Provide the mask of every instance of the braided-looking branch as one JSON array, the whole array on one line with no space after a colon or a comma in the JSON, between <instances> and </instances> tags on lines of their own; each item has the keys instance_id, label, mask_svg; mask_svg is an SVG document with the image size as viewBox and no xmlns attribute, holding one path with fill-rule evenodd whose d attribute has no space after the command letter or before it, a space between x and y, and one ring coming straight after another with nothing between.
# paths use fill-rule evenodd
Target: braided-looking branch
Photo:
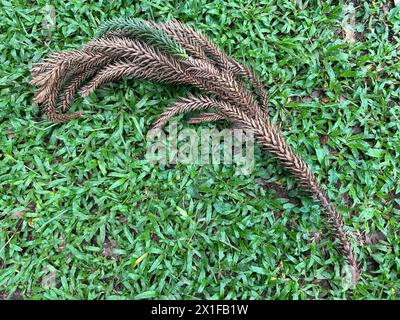
<instances>
[{"instance_id":1,"label":"braided-looking branch","mask_svg":"<svg viewBox=\"0 0 400 320\"><path fill-rule=\"evenodd\" d=\"M34 101L44 105L45 112L51 120L61 122L81 116L80 114L63 114L68 108L78 90L85 96L103 84L126 76L166 83L189 85L196 87L202 91L204 95L178 99L175 104L165 110L155 123L155 127L162 127L172 117L181 113L196 111L201 113L189 120L190 124L208 121L228 120L239 126L253 130L260 144L278 158L282 163L300 182L303 188L311 193L319 202L334 236L339 242L339 249L345 260L352 267L354 281L358 279L359 274L352 246L346 235L342 218L330 202L326 194L305 162L295 154L289 144L285 142L281 131L270 122L267 111L267 98L266 91L260 79L247 67L229 57L206 37L197 31L176 21L159 24L131 18L116 18L107 22L100 28L99 37L90 42L81 49L66 53L54 54L32 68L32 83L40 87ZM252 87L254 91L248 91L242 81L247 81ZM57 108L58 98L61 109Z\"/></svg>"}]
</instances>

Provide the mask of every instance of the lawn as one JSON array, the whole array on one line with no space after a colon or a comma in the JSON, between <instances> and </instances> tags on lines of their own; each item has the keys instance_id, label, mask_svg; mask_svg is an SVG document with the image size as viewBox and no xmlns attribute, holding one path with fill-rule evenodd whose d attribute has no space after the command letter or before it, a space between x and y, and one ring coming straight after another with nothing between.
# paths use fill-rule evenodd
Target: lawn
<instances>
[{"instance_id":1,"label":"lawn","mask_svg":"<svg viewBox=\"0 0 400 320\"><path fill-rule=\"evenodd\" d=\"M399 49L400 7L399 1L341 1L287 0L177 1L167 0L116 1L36 1L13 0L0 2L0 299L280 299L400 299L400 105L400 53ZM189 89L129 79L106 85L86 98L77 97L71 111L81 111L86 117L63 124L55 124L40 116L38 106L33 103L35 89L30 83L30 66L51 52L78 48L91 39L101 21L119 14L160 21L176 18L201 30L230 55L251 67L263 80L269 95L269 111L274 123L279 124L292 147L302 156L325 187L330 198L343 216L348 231L359 236L357 252L363 276L352 290L343 286L343 262L321 216L319 207L278 162L257 147L255 151L255 168L250 175L235 175L235 165L153 165L145 159L147 131L160 112ZM179 116L179 128L193 127ZM212 129L216 124L201 124ZM227 122L216 127L228 127Z\"/></svg>"}]
</instances>

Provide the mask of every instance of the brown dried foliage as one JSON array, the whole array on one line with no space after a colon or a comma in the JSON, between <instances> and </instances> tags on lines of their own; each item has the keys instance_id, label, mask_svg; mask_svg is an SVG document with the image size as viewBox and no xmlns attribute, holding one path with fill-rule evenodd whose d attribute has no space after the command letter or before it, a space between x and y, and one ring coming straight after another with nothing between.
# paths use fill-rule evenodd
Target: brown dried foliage
<instances>
[{"instance_id":1,"label":"brown dried foliage","mask_svg":"<svg viewBox=\"0 0 400 320\"><path fill-rule=\"evenodd\" d=\"M148 22L154 28L166 33L185 49L189 56L186 60L175 57L132 37L125 31L112 31L90 42L80 50L53 54L32 67L32 83L39 88L34 101L44 106L44 111L51 121L61 122L83 116L79 113L71 114L60 113L67 111L78 89L84 97L103 84L127 76L139 79L146 79L160 82L191 85L200 89L204 95L181 98L161 114L160 118L154 124L154 128L162 128L172 116L191 111L201 111L200 114L190 119L189 123L197 123L215 121L226 119L245 128L252 129L261 145L277 157L282 163L299 181L305 190L309 191L319 201L334 237L338 240L340 252L353 271L355 281L360 277L352 246L343 227L344 223L339 213L330 202L325 192L307 165L292 149L285 141L280 130L270 122L267 112L267 94L261 80L247 67L229 57L201 33L177 21L173 21L161 24ZM257 94L257 99L245 86L243 81L247 81Z\"/></svg>"}]
</instances>

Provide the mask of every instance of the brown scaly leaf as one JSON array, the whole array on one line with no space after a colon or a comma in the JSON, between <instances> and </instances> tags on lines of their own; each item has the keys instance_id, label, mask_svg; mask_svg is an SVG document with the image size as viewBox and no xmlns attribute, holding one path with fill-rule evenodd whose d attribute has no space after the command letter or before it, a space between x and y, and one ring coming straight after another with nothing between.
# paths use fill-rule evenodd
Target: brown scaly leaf
<instances>
[{"instance_id":1,"label":"brown scaly leaf","mask_svg":"<svg viewBox=\"0 0 400 320\"><path fill-rule=\"evenodd\" d=\"M209 109L216 105L214 100L207 100L203 98L190 95L189 97L185 98L180 98L170 107L165 110L161 115L153 124L152 129L159 129L163 127L167 123L169 119L179 114L207 109Z\"/></svg>"},{"instance_id":2,"label":"brown scaly leaf","mask_svg":"<svg viewBox=\"0 0 400 320\"><path fill-rule=\"evenodd\" d=\"M247 79L256 89L259 95L262 108L266 110L268 102L266 91L261 81L247 66L243 65L229 57L212 42L209 38L198 31L175 20L159 25L159 27L170 35L189 52L193 51L193 48L198 48L192 52L194 57L204 59L208 55L217 65L221 70L233 73L233 74Z\"/></svg>"},{"instance_id":3,"label":"brown scaly leaf","mask_svg":"<svg viewBox=\"0 0 400 320\"><path fill-rule=\"evenodd\" d=\"M93 69L95 70L89 70L69 79L65 85L60 95L60 102L63 113L64 112L68 111L69 108L72 101L73 101L74 97L78 90L83 84L86 80L90 78L97 73L97 69Z\"/></svg>"},{"instance_id":4,"label":"brown scaly leaf","mask_svg":"<svg viewBox=\"0 0 400 320\"><path fill-rule=\"evenodd\" d=\"M208 122L214 122L224 120L226 120L225 116L221 115L217 113L202 113L202 114L190 118L187 122L190 124L198 124Z\"/></svg>"},{"instance_id":5,"label":"brown scaly leaf","mask_svg":"<svg viewBox=\"0 0 400 320\"><path fill-rule=\"evenodd\" d=\"M112 25L109 31L101 37L90 42L80 50L75 50L71 52L54 54L32 67L32 84L39 86L35 101L44 105L44 110L51 121L61 122L80 117L81 113L69 114L58 114L56 102L60 101L63 111L67 110L76 92L80 87L83 96L107 82L116 80L125 76L162 82L191 85L201 90L203 94L179 99L170 107L165 110L154 124L155 128L161 128L172 116L192 111L210 111L188 120L192 123L225 119L240 127L253 130L259 144L277 157L283 165L301 184L303 188L311 193L319 203L334 237L339 243L339 250L352 271L354 280L359 278L358 265L341 216L332 205L325 192L308 166L292 149L286 142L280 129L272 124L266 111L267 99L266 91L260 79L247 67L229 57L205 36L195 30L176 21L163 24L147 23L155 29L150 31L157 37L157 30L161 30L168 35L179 45L188 53L190 57L173 55L168 48L161 49L156 46L146 44L130 35L141 35L136 32L128 34ZM243 80L250 82L258 95L259 101L254 100L253 92L246 89ZM118 19L119 26L124 20ZM166 40L163 45L170 43Z\"/></svg>"}]
</instances>

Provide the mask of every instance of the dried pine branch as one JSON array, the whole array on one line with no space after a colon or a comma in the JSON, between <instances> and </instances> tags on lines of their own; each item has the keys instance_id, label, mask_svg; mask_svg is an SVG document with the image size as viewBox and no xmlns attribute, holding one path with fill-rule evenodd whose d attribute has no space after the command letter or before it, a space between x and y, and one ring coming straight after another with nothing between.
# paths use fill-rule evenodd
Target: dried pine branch
<instances>
[{"instance_id":1,"label":"dried pine branch","mask_svg":"<svg viewBox=\"0 0 400 320\"><path fill-rule=\"evenodd\" d=\"M151 27L151 24L146 21L140 19L132 18L126 18L118 17L105 22L101 25L98 34L99 37L107 32L116 30L123 31L130 34L136 38L141 40L170 54L183 58L187 58L187 54L185 50L169 36L164 32Z\"/></svg>"},{"instance_id":2,"label":"dried pine branch","mask_svg":"<svg viewBox=\"0 0 400 320\"><path fill-rule=\"evenodd\" d=\"M344 230L343 220L329 200L325 192L307 165L284 140L282 132L269 120L266 108L268 103L266 91L260 79L247 67L229 57L205 36L199 32L177 21L159 24L132 18L115 18L102 24L98 33L98 38L90 42L81 49L70 52L54 54L32 67L32 83L39 87L35 100L38 104L42 104L49 119L58 122L80 117L81 113L69 114L58 114L57 102L61 103L62 112L67 111L78 89L85 96L105 83L127 76L140 79L195 86L204 94L179 99L170 107L165 110L154 124L154 128L162 128L172 116L193 111L200 111L200 114L189 119L189 123L211 122L226 119L236 126L253 130L260 145L276 156L300 183L303 188L311 193L320 204L328 224L339 244L339 249L345 260L352 268L354 280L358 280L359 274L357 262L353 252L353 248ZM250 82L255 92L247 90L244 81Z\"/></svg>"},{"instance_id":3,"label":"dried pine branch","mask_svg":"<svg viewBox=\"0 0 400 320\"><path fill-rule=\"evenodd\" d=\"M261 80L247 67L229 57L206 36L190 27L183 24L175 20L159 25L159 27L171 36L181 45L190 52L192 48L198 48L202 59L207 55L224 71L229 71L235 75L242 77L248 80L258 92L262 108L266 109L268 102L266 92Z\"/></svg>"},{"instance_id":4,"label":"dried pine branch","mask_svg":"<svg viewBox=\"0 0 400 320\"><path fill-rule=\"evenodd\" d=\"M185 98L181 98L176 101L173 105L165 110L158 119L153 125L153 129L158 129L163 127L167 123L169 119L179 114L193 111L197 111L211 108L215 106L215 103L211 100L209 101L202 99L197 98L193 96L189 95L189 97Z\"/></svg>"},{"instance_id":5,"label":"dried pine branch","mask_svg":"<svg viewBox=\"0 0 400 320\"><path fill-rule=\"evenodd\" d=\"M147 25L152 27L157 30L164 32L171 37L188 53L195 59L206 60L207 56L211 57L212 61L221 69L226 72L230 72L236 76L247 79L257 91L259 96L262 108L267 110L268 101L266 92L261 80L247 67L234 60L229 57L214 44L204 35L190 27L183 24L178 21L174 20L169 22L161 24L157 24L153 22L148 22ZM107 36L114 36L127 37L131 36L125 29L115 30L104 34ZM128 21L124 24L128 25L130 18L124 18ZM122 18L119 18L120 23L123 25Z\"/></svg>"},{"instance_id":6,"label":"dried pine branch","mask_svg":"<svg viewBox=\"0 0 400 320\"><path fill-rule=\"evenodd\" d=\"M60 95L60 101L62 112L66 112L69 108L72 101L73 101L74 97L78 90L83 84L85 81L93 76L97 73L97 68L94 68L94 70L90 70L79 74L75 77L70 78L64 86L62 93Z\"/></svg>"},{"instance_id":7,"label":"dried pine branch","mask_svg":"<svg viewBox=\"0 0 400 320\"><path fill-rule=\"evenodd\" d=\"M190 124L198 124L208 122L214 122L224 120L226 119L226 117L217 113L213 113L211 112L207 113L205 112L197 116L191 117L187 122Z\"/></svg>"}]
</instances>

